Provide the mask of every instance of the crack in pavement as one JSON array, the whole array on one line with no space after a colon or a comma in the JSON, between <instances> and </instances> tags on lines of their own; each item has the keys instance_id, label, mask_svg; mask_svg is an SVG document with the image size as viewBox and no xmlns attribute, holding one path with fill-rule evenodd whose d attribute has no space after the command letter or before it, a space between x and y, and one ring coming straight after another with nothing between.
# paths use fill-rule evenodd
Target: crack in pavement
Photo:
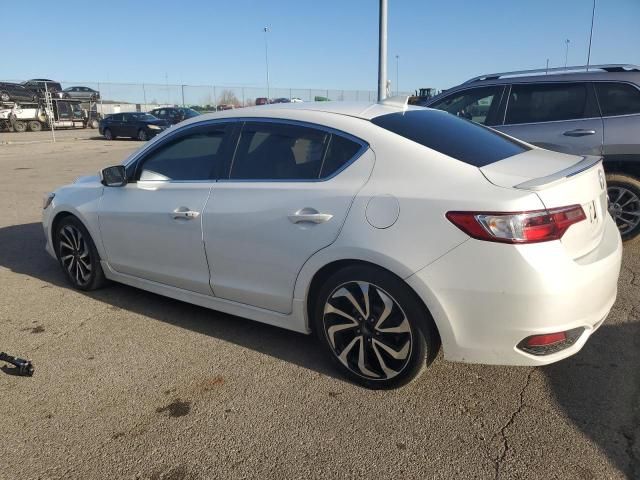
<instances>
[{"instance_id":1,"label":"crack in pavement","mask_svg":"<svg viewBox=\"0 0 640 480\"><path fill-rule=\"evenodd\" d=\"M502 451L494 460L495 476L495 480L499 480L501 466L509 449L508 438L507 440L506 431L514 422L519 413L521 413L524 406L524 395L526 390L530 384L532 376L536 368L534 367L530 369L527 375L525 383L519 394L519 403L517 408L511 415L509 419L501 428L499 432L494 435L494 439L498 435L500 435L502 440Z\"/></svg>"}]
</instances>

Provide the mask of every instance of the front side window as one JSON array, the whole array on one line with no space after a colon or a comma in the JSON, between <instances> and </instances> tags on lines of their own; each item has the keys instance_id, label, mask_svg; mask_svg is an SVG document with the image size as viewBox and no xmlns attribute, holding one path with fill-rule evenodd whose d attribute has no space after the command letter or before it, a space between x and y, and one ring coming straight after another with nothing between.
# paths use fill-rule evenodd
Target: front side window
<instances>
[{"instance_id":1,"label":"front side window","mask_svg":"<svg viewBox=\"0 0 640 480\"><path fill-rule=\"evenodd\" d=\"M587 85L583 83L560 83L556 84L513 84L508 100L505 124L511 124L532 123L578 119L585 118L590 115L586 111L588 107L588 98Z\"/></svg>"},{"instance_id":2,"label":"front side window","mask_svg":"<svg viewBox=\"0 0 640 480\"><path fill-rule=\"evenodd\" d=\"M494 125L498 123L498 112L503 86L491 86L472 89L452 94L441 100L431 105L430 108L438 109L472 121L486 125Z\"/></svg>"},{"instance_id":3,"label":"front side window","mask_svg":"<svg viewBox=\"0 0 640 480\"><path fill-rule=\"evenodd\" d=\"M636 114L640 113L640 90L632 85L623 83L603 82L595 82L595 86L603 117L622 115Z\"/></svg>"},{"instance_id":4,"label":"front side window","mask_svg":"<svg viewBox=\"0 0 640 480\"><path fill-rule=\"evenodd\" d=\"M229 175L229 179L260 180L315 180L329 177L353 159L356 154L362 147L358 142L333 133L311 127L288 124L250 122L245 124L241 133L236 154Z\"/></svg>"},{"instance_id":5,"label":"front side window","mask_svg":"<svg viewBox=\"0 0 640 480\"><path fill-rule=\"evenodd\" d=\"M142 160L139 175L139 180L146 181L198 181L214 179L222 162L222 145L225 134L224 126L213 129L208 129L189 134L160 147Z\"/></svg>"}]
</instances>

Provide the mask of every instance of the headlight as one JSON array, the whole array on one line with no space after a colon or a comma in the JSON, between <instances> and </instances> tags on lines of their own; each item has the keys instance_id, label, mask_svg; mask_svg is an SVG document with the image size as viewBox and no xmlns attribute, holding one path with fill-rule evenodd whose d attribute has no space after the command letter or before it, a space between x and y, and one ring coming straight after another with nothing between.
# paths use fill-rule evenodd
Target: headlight
<instances>
[{"instance_id":1,"label":"headlight","mask_svg":"<svg viewBox=\"0 0 640 480\"><path fill-rule=\"evenodd\" d=\"M148 128L152 130L161 130L161 127L156 125L148 125Z\"/></svg>"},{"instance_id":2,"label":"headlight","mask_svg":"<svg viewBox=\"0 0 640 480\"><path fill-rule=\"evenodd\" d=\"M43 200L43 209L45 209L49 207L49 206L52 202L55 196L55 193L50 193L46 195Z\"/></svg>"}]
</instances>

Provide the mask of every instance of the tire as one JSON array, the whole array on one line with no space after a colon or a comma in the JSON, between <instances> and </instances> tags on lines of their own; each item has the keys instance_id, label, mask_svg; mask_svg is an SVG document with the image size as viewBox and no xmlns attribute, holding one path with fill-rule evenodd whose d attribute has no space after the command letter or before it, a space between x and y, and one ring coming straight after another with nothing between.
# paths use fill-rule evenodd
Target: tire
<instances>
[{"instance_id":1,"label":"tire","mask_svg":"<svg viewBox=\"0 0 640 480\"><path fill-rule=\"evenodd\" d=\"M99 123L98 120L94 119L93 119L89 121L89 127L93 129L97 129L99 127Z\"/></svg>"},{"instance_id":2,"label":"tire","mask_svg":"<svg viewBox=\"0 0 640 480\"><path fill-rule=\"evenodd\" d=\"M116 136L112 134L111 130L108 128L106 128L103 133L104 136L106 140L115 140L116 138Z\"/></svg>"},{"instance_id":3,"label":"tire","mask_svg":"<svg viewBox=\"0 0 640 480\"><path fill-rule=\"evenodd\" d=\"M27 125L25 122L21 121L16 121L13 123L13 127L15 132L19 132L21 133L26 131L27 129Z\"/></svg>"},{"instance_id":4,"label":"tire","mask_svg":"<svg viewBox=\"0 0 640 480\"><path fill-rule=\"evenodd\" d=\"M634 243L640 241L640 179L623 173L606 174L609 203L609 210L620 231L621 235L623 241L628 242L633 241Z\"/></svg>"},{"instance_id":5,"label":"tire","mask_svg":"<svg viewBox=\"0 0 640 480\"><path fill-rule=\"evenodd\" d=\"M314 330L325 352L345 377L369 389L394 389L406 384L418 377L422 371L435 357L438 351L439 339L433 320L423 304L414 292L401 279L386 271L372 266L354 265L340 270L330 276L320 288L313 317Z\"/></svg>"},{"instance_id":6,"label":"tire","mask_svg":"<svg viewBox=\"0 0 640 480\"><path fill-rule=\"evenodd\" d=\"M140 129L138 132L137 137L138 140L142 141L146 141L148 140L148 136L145 130L144 129Z\"/></svg>"},{"instance_id":7,"label":"tire","mask_svg":"<svg viewBox=\"0 0 640 480\"><path fill-rule=\"evenodd\" d=\"M29 123L28 121L28 126L29 130L34 132L41 131L42 129L42 125L40 122L36 121L30 121Z\"/></svg>"},{"instance_id":8,"label":"tire","mask_svg":"<svg viewBox=\"0 0 640 480\"><path fill-rule=\"evenodd\" d=\"M55 229L53 233L54 248L59 262L68 280L75 289L86 291L95 290L102 287L107 283L100 262L100 257L89 233L81 222L75 216L67 216L55 225Z\"/></svg>"},{"instance_id":9,"label":"tire","mask_svg":"<svg viewBox=\"0 0 640 480\"><path fill-rule=\"evenodd\" d=\"M10 95L6 92L5 91L1 91L0 94L0 101L5 102L9 102L11 99Z\"/></svg>"}]
</instances>

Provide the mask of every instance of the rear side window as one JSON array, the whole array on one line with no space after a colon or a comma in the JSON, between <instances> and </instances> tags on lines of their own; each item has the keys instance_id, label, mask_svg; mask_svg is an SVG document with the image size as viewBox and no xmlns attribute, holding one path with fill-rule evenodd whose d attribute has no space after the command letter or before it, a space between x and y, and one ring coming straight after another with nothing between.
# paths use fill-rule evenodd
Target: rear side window
<instances>
[{"instance_id":1,"label":"rear side window","mask_svg":"<svg viewBox=\"0 0 640 480\"><path fill-rule=\"evenodd\" d=\"M514 155L527 151L527 147L480 125L437 110L409 110L403 113L392 113L373 118L371 122L378 126L465 163L478 167L484 166Z\"/></svg>"},{"instance_id":2,"label":"rear side window","mask_svg":"<svg viewBox=\"0 0 640 480\"><path fill-rule=\"evenodd\" d=\"M191 181L208 180L214 178L222 161L221 157L221 147L225 133L224 129L217 130L203 131L185 136L159 148L144 159L140 169L139 179L145 181Z\"/></svg>"},{"instance_id":3,"label":"rear side window","mask_svg":"<svg viewBox=\"0 0 640 480\"><path fill-rule=\"evenodd\" d=\"M336 134L310 127L289 124L273 123L248 122L243 127L230 173L229 179L258 180L315 180L331 176L351 160L361 148L360 144Z\"/></svg>"},{"instance_id":4,"label":"rear side window","mask_svg":"<svg viewBox=\"0 0 640 480\"><path fill-rule=\"evenodd\" d=\"M508 101L505 124L533 123L566 120L585 118L585 112L588 106L588 98L587 85L583 83L564 83L560 84L513 84Z\"/></svg>"},{"instance_id":5,"label":"rear side window","mask_svg":"<svg viewBox=\"0 0 640 480\"><path fill-rule=\"evenodd\" d=\"M640 113L640 90L632 85L621 83L616 83L598 82L594 84L596 89L602 113L604 117L612 116L634 114Z\"/></svg>"}]
</instances>

